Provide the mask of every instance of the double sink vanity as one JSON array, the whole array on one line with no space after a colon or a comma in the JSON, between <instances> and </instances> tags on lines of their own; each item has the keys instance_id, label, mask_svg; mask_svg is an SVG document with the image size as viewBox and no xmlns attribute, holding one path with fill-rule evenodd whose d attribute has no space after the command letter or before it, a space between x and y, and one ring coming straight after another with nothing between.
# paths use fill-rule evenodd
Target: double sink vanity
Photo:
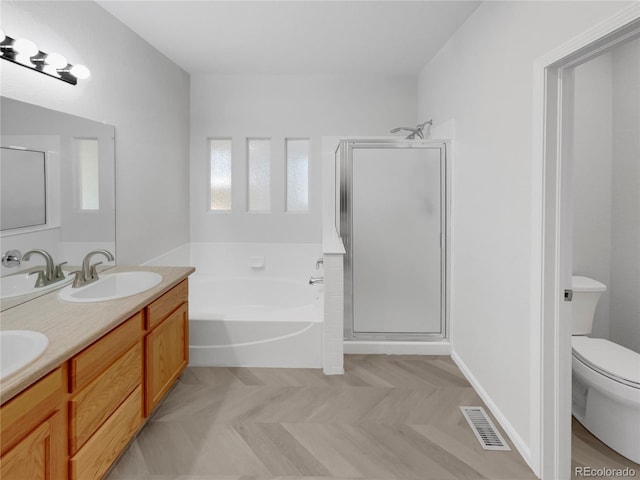
<instances>
[{"instance_id":1,"label":"double sink vanity","mask_svg":"<svg viewBox=\"0 0 640 480\"><path fill-rule=\"evenodd\" d=\"M0 157L2 172L0 235L2 241L0 347L0 476L3 480L90 480L102 478L170 389L188 363L188 276L195 270L189 267L115 267L99 273L99 261L112 261L116 250L115 165L115 126L0 96Z\"/></svg>"},{"instance_id":2,"label":"double sink vanity","mask_svg":"<svg viewBox=\"0 0 640 480\"><path fill-rule=\"evenodd\" d=\"M9 368L0 380L0 475L4 480L47 479L101 479L175 382L188 363L188 276L195 270L190 267L116 267L100 275L100 279L83 287L74 288L69 285L2 312L1 331L3 369Z\"/></svg>"}]
</instances>

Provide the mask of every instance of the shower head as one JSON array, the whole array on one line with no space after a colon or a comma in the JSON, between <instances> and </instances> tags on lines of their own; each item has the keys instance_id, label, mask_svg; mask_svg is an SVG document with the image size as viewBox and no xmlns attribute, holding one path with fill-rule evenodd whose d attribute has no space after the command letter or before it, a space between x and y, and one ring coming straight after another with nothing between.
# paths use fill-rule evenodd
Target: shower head
<instances>
[{"instance_id":1,"label":"shower head","mask_svg":"<svg viewBox=\"0 0 640 480\"><path fill-rule=\"evenodd\" d=\"M398 127L391 130L390 133L396 133L402 130L409 131L409 135L407 135L406 139L414 139L417 135L420 139L424 139L423 130L426 125L432 125L434 120L429 120L429 121L419 124L415 128L405 127Z\"/></svg>"}]
</instances>

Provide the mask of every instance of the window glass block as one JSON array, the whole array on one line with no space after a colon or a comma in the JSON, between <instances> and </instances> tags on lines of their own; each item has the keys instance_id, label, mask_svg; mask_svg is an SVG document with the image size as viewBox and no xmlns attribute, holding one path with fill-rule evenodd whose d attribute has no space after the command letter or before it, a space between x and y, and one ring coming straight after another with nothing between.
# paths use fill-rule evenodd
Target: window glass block
<instances>
[{"instance_id":1,"label":"window glass block","mask_svg":"<svg viewBox=\"0 0 640 480\"><path fill-rule=\"evenodd\" d=\"M231 139L210 139L210 210L219 211L231 210L232 165L232 143Z\"/></svg>"},{"instance_id":2,"label":"window glass block","mask_svg":"<svg viewBox=\"0 0 640 480\"><path fill-rule=\"evenodd\" d=\"M270 211L270 176L271 154L271 139L247 139L248 165L248 206L249 211Z\"/></svg>"},{"instance_id":3,"label":"window glass block","mask_svg":"<svg viewBox=\"0 0 640 480\"><path fill-rule=\"evenodd\" d=\"M286 203L287 211L294 212L303 212L308 211L308 189L309 139L286 139L286 146L287 176L287 199Z\"/></svg>"}]
</instances>

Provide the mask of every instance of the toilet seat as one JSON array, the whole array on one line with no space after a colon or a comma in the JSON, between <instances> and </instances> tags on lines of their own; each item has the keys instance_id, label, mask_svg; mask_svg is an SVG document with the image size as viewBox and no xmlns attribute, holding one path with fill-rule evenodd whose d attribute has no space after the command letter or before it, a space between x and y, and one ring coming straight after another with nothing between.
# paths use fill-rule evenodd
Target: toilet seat
<instances>
[{"instance_id":1,"label":"toilet seat","mask_svg":"<svg viewBox=\"0 0 640 480\"><path fill-rule=\"evenodd\" d=\"M583 336L572 336L572 348L574 356L587 367L610 379L636 389L640 389L640 354L608 340Z\"/></svg>"}]
</instances>

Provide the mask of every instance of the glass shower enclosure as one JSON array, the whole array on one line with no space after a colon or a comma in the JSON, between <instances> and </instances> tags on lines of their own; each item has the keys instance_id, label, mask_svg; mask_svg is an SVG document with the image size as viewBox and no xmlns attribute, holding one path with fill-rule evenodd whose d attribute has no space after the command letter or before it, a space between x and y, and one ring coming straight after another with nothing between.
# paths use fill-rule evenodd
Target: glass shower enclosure
<instances>
[{"instance_id":1,"label":"glass shower enclosure","mask_svg":"<svg viewBox=\"0 0 640 480\"><path fill-rule=\"evenodd\" d=\"M440 340L446 336L446 295L447 143L442 141L394 139L349 139L340 141L336 154L336 227L346 249L344 265L344 335L347 340Z\"/></svg>"}]
</instances>

